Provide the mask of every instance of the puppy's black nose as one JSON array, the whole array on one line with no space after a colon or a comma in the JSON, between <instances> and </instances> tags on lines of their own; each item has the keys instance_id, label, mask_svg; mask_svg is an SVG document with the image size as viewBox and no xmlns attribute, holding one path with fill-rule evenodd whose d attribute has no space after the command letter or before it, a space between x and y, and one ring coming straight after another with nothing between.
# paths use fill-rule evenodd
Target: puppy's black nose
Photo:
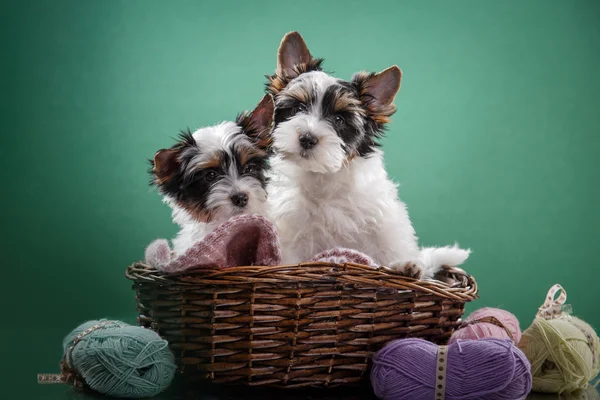
<instances>
[{"instance_id":1,"label":"puppy's black nose","mask_svg":"<svg viewBox=\"0 0 600 400\"><path fill-rule=\"evenodd\" d=\"M317 142L318 144L318 139L313 135L309 133L303 133L299 138L300 145L303 149L307 150L311 149L316 146Z\"/></svg>"},{"instance_id":2,"label":"puppy's black nose","mask_svg":"<svg viewBox=\"0 0 600 400\"><path fill-rule=\"evenodd\" d=\"M232 203L237 207L238 207L242 208L246 206L248 202L248 195L245 193L237 193L233 195L232 194L231 199Z\"/></svg>"}]
</instances>

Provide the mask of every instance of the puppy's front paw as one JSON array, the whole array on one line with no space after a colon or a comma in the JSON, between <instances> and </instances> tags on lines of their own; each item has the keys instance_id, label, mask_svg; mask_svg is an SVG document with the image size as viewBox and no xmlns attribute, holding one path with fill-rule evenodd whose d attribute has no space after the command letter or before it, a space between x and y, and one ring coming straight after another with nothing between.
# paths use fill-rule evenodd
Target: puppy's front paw
<instances>
[{"instance_id":1,"label":"puppy's front paw","mask_svg":"<svg viewBox=\"0 0 600 400\"><path fill-rule=\"evenodd\" d=\"M401 273L402 275L413 278L417 279L421 278L423 274L423 270L418 263L412 262L407 262L403 261L401 262L397 262L390 264L390 268Z\"/></svg>"},{"instance_id":2,"label":"puppy's front paw","mask_svg":"<svg viewBox=\"0 0 600 400\"><path fill-rule=\"evenodd\" d=\"M433 279L447 284L451 285L458 281L454 277L450 275L449 275L445 268L442 268L442 269L434 274Z\"/></svg>"}]
</instances>

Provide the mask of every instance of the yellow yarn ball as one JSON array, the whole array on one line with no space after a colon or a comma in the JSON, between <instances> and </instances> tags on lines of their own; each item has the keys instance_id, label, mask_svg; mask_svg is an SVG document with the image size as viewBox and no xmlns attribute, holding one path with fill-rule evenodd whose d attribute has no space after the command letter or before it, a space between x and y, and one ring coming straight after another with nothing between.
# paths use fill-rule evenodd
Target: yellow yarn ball
<instances>
[{"instance_id":1,"label":"yellow yarn ball","mask_svg":"<svg viewBox=\"0 0 600 400\"><path fill-rule=\"evenodd\" d=\"M537 316L532 324L523 334L519 347L525 354L530 361L533 380L532 390L537 392L550 393L568 393L584 389L588 386L588 382L599 373L600 357L600 341L596 333L591 326L576 317L568 316L563 316L555 319L545 319Z\"/></svg>"},{"instance_id":2,"label":"yellow yarn ball","mask_svg":"<svg viewBox=\"0 0 600 400\"><path fill-rule=\"evenodd\" d=\"M583 390L579 390L571 393L565 393L559 396L560 400L600 400L600 395L595 387L589 385L587 389ZM527 398L527 400L549 400L549 396L553 400L555 397L551 395L538 393L531 393Z\"/></svg>"}]
</instances>

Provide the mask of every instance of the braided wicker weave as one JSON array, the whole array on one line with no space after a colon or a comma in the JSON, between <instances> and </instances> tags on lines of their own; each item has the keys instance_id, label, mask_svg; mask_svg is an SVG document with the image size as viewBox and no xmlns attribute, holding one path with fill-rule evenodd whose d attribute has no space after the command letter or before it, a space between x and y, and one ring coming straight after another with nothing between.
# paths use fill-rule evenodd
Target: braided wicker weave
<instances>
[{"instance_id":1,"label":"braided wicker weave","mask_svg":"<svg viewBox=\"0 0 600 400\"><path fill-rule=\"evenodd\" d=\"M357 383L368 376L371 355L388 341L405 337L420 337L438 343L444 343L460 323L465 303L477 297L477 286L474 279L459 268L446 268L438 277L445 282L431 280L423 281L405 277L386 269L353 264L305 263L299 265L266 267L238 267L223 269L199 269L176 275L167 275L138 262L127 269L126 276L134 282L140 324L155 330L169 342L185 377L193 380L275 387L336 386Z\"/></svg>"}]
</instances>

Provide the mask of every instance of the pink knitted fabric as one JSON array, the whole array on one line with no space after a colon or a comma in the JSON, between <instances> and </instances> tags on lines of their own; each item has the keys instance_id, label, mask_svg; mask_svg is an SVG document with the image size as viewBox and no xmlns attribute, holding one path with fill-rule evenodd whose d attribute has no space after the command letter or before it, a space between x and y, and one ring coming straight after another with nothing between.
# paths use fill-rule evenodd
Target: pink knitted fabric
<instances>
[{"instance_id":1,"label":"pink knitted fabric","mask_svg":"<svg viewBox=\"0 0 600 400\"><path fill-rule=\"evenodd\" d=\"M370 266L377 268L378 266L373 259L365 254L356 250L340 247L338 247L321 252L311 259L311 261L337 263L337 264L352 263Z\"/></svg>"},{"instance_id":2,"label":"pink knitted fabric","mask_svg":"<svg viewBox=\"0 0 600 400\"><path fill-rule=\"evenodd\" d=\"M169 263L171 256L171 250L168 241L165 239L157 239L150 244L146 249L145 253L145 257L146 263L157 268L162 268Z\"/></svg>"},{"instance_id":3,"label":"pink knitted fabric","mask_svg":"<svg viewBox=\"0 0 600 400\"><path fill-rule=\"evenodd\" d=\"M170 248L164 239L157 240L150 244L146 251L146 262L155 267L169 273L181 272L193 268L208 268L213 267L224 268L236 266L250 266L254 265L267 266L279 265L281 261L281 252L278 234L275 227L264 217L257 215L241 215L233 217L216 228L203 239L195 244L183 254L170 261L165 261L165 250L170 254Z\"/></svg>"}]
</instances>

